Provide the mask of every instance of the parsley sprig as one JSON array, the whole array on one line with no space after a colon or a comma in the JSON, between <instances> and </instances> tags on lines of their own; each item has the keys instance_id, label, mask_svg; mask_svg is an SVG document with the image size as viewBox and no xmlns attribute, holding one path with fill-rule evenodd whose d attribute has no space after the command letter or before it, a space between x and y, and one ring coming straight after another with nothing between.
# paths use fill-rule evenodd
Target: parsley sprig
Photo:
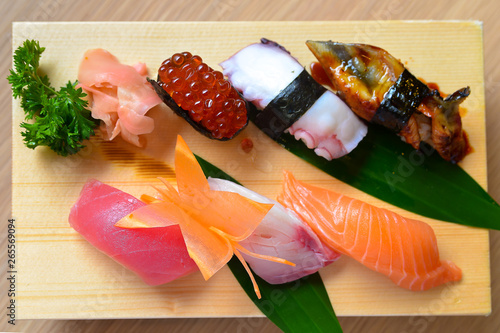
<instances>
[{"instance_id":1,"label":"parsley sprig","mask_svg":"<svg viewBox=\"0 0 500 333\"><path fill-rule=\"evenodd\" d=\"M30 122L23 122L20 126L25 130L21 133L27 147L33 149L39 146L47 146L58 154L64 156L73 154L85 147L82 142L94 134L96 123L91 117L90 111L86 109L88 102L82 98L86 96L81 88L75 89L76 81L73 83L69 82L58 91L51 86L48 76L38 74L41 55L46 48L40 46L38 41L32 40L27 40L14 52L13 61L14 68L10 70L10 74L7 78L12 87L14 98L20 98L20 105L25 113L25 120Z\"/></svg>"}]
</instances>

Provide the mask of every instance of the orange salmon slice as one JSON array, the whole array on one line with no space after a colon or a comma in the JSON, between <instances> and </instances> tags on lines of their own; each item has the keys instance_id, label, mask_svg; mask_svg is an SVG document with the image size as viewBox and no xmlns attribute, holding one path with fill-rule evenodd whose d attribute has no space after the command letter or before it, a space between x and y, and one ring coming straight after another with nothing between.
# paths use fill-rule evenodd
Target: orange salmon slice
<instances>
[{"instance_id":1,"label":"orange salmon slice","mask_svg":"<svg viewBox=\"0 0 500 333\"><path fill-rule=\"evenodd\" d=\"M314 231L323 242L332 249L351 257L371 269L387 276L398 286L415 291L429 289L451 281L459 281L462 277L462 272L453 262L440 260L436 237L432 228L424 222L406 218L388 210L376 207L359 200L348 197L329 190L313 186L296 180L290 172L285 171L283 189L277 200L288 208L296 212Z\"/></svg>"}]
</instances>

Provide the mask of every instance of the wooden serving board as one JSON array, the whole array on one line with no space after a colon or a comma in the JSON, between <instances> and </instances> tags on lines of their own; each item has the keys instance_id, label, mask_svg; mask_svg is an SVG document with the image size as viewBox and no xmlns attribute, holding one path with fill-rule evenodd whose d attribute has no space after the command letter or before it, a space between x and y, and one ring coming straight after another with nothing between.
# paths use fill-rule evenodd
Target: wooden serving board
<instances>
[{"instance_id":1,"label":"wooden serving board","mask_svg":"<svg viewBox=\"0 0 500 333\"><path fill-rule=\"evenodd\" d=\"M442 259L454 261L463 271L463 281L423 292L411 292L397 287L387 278L346 257L320 271L336 312L339 316L395 315L489 314L491 310L488 231L461 226L420 217L375 199L328 176L289 153L265 136L251 124L234 141L214 142L200 135L165 106L156 107L149 114L155 118L155 131L146 136L147 146L141 150L122 141L104 142L96 137L90 141L87 148L75 156L63 158L44 148L29 150L23 145L18 124L24 120L18 101L13 99L13 216L17 221L18 319L55 318L126 318L258 316L262 315L244 293L227 267L206 282L198 272L158 288L147 286L138 277L95 249L68 225L68 213L87 179L95 178L137 196L155 191L148 185L158 183L156 176L163 176L174 182L173 153L176 135L181 134L193 151L225 171L253 190L273 198L280 190L282 169L292 170L298 179L329 188L428 223L435 229ZM15 23L13 27L13 50L26 39L37 39L46 49L41 61L41 67L58 87L77 77L78 65L86 49L104 47L125 63L146 62L152 77L163 60L177 52L188 51L202 56L205 62L219 70L218 64L243 47L264 37L278 41L305 65L315 60L305 45L307 39L370 43L384 48L404 62L416 76L439 84L442 90L449 93L468 84L473 92L463 105L466 111L463 121L474 150L461 164L482 186L486 187L485 116L484 107L482 25L478 22L298 22L98 23ZM249 154L242 152L239 142L247 137L253 140L255 147Z\"/></svg>"}]
</instances>

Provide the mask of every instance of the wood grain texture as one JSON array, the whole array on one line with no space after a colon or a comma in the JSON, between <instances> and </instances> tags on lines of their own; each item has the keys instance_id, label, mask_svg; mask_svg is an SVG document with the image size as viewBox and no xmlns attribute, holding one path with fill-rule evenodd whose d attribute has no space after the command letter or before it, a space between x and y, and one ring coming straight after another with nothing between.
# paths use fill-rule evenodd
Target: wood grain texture
<instances>
[{"instance_id":1,"label":"wood grain texture","mask_svg":"<svg viewBox=\"0 0 500 333\"><path fill-rule=\"evenodd\" d=\"M409 292L394 285L386 278L344 258L320 272L338 315L488 314L490 310L490 288L487 231L425 219L377 200L328 176L284 150L251 125L237 138L228 142L215 142L200 135L163 105L147 113L155 120L155 130L146 137L147 147L138 149L120 141L109 143L93 140L84 151L70 157L59 157L46 149L26 150L20 134L14 129L24 119L16 99L13 110L13 217L18 220L18 270L24 272L19 278L19 319L66 318L220 317L235 316L259 316L259 312L248 299L227 268L205 283L199 273L160 287L148 287L139 279L97 251L69 227L67 220L69 210L87 179L94 178L117 187L138 197L143 193L155 194L149 183L158 183L157 176L174 179L174 174L138 173L138 169L157 165L149 161L164 162L172 167L176 135L181 134L194 152L226 171L246 186L273 199L281 189L282 169L292 170L298 178L398 212L402 215L423 220L432 225L438 239L442 259L454 261L463 271L464 281L421 293ZM34 38L46 47L40 69L51 74L51 82L58 87L69 78L77 76L78 65L86 49L104 47L125 63L144 62L154 69L169 55L184 50L203 55L204 61L213 66L231 54L263 36L281 42L303 65L315 60L304 44L306 39L325 40L334 33L339 40L366 42L388 49L398 58L407 59L414 74L439 83L444 92L470 84L473 95L462 105L468 110L463 122L475 152L464 160L463 167L485 187L486 183L486 167L481 24L474 22L356 22L263 22L258 27L242 22L160 23L16 23L13 28L13 48L17 47L27 38ZM253 154L240 153L239 142L247 136L254 142ZM434 38L435 32L450 41L458 35L467 42L443 47L440 39ZM156 47L164 38L165 31L171 31L165 46ZM377 33L356 35L352 31L377 31ZM444 59L437 65L431 60L438 55ZM441 299L438 309L428 305ZM407 37L408 42L398 40L401 34ZM64 42L74 37L71 46ZM467 66L467 70L454 70ZM123 43L128 37L133 41Z\"/></svg>"},{"instance_id":2,"label":"wood grain texture","mask_svg":"<svg viewBox=\"0 0 500 333\"><path fill-rule=\"evenodd\" d=\"M199 4L176 1L161 5L145 0L139 9L130 1L87 2L85 7L77 6L71 2L49 1L42 2L20 1L2 3L6 16L12 20L47 21L90 20L274 20L385 19L477 19L485 21L485 83L487 119L489 184L490 193L498 200L500 196L500 180L496 171L500 163L498 152L498 141L500 122L497 115L498 99L495 93L500 81L496 65L498 49L498 22L494 19L498 14L498 5L487 1L474 3L466 2L443 3L437 4L430 2L426 5L421 2L407 6L395 1L380 1L376 5L362 1L353 7L341 2L330 3L315 1L308 4L296 1L282 2L276 1L269 5L258 2L214 1ZM264 319L233 319L159 320L111 321L22 321L14 330L33 331L133 331L139 329L152 332L160 329L168 331L258 331L271 332L277 329ZM479 317L470 318L450 317L424 317L420 316L389 318L340 318L346 332L363 331L406 332L441 331L465 332L470 330L487 331L499 331L499 322L494 313L489 318ZM2 171L4 191L3 222L10 216L9 193L9 174L10 133L6 133L2 148ZM491 260L498 263L498 243L496 232L491 232ZM2 73L6 76L10 63L10 49L3 47ZM2 81L3 110L9 110L10 93L6 84ZM492 268L492 292L494 305L498 289L494 280L500 273L493 263ZM2 24L4 45L9 43L10 27L5 20ZM11 326L1 324L2 330L13 330ZM1 120L10 128L8 115ZM107 302L104 294L99 302ZM1 265L5 267L5 253ZM365 34L374 33L369 31L360 31ZM440 307L437 301L433 307Z\"/></svg>"}]
</instances>

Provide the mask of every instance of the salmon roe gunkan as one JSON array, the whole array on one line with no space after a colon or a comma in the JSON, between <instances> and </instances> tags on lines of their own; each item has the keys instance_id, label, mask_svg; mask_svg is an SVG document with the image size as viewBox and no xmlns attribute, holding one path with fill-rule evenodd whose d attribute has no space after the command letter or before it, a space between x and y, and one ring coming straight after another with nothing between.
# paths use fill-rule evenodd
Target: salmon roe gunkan
<instances>
[{"instance_id":1,"label":"salmon roe gunkan","mask_svg":"<svg viewBox=\"0 0 500 333\"><path fill-rule=\"evenodd\" d=\"M195 122L200 124L210 132L215 139L232 138L247 122L247 114L246 103L228 81L224 79L223 74L219 71L215 71L202 61L201 57L187 52L173 54L171 58L165 60L159 69L159 84L181 108L188 112L189 117Z\"/></svg>"}]
</instances>

